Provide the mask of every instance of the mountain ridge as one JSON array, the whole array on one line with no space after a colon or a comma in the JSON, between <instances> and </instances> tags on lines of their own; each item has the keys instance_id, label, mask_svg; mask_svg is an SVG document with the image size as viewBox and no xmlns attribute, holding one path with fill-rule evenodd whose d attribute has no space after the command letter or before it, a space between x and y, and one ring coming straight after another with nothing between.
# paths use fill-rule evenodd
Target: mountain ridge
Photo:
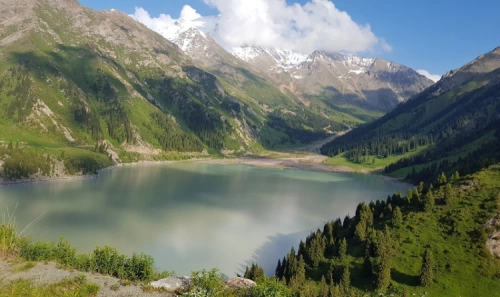
<instances>
[{"instance_id":1,"label":"mountain ridge","mask_svg":"<svg viewBox=\"0 0 500 297\"><path fill-rule=\"evenodd\" d=\"M326 109L330 117L341 112L355 109L361 111L353 113L348 111L349 116L357 117L358 122L369 121L379 116L381 112L386 112L418 92L433 84L433 82L409 68L386 69L384 74L380 69L382 64L375 66L377 74L364 76L362 80L370 83L359 83L359 79L351 77L365 74L372 63L381 60L376 58L364 58L351 55L343 55L338 53L328 54L324 52L316 51L307 55L284 49L266 48L256 46L238 47L228 50L218 46L214 51L214 42L209 33L193 27L184 26L183 22L178 22L164 29L171 33L163 35L182 48L186 45L193 46L198 50L194 51L187 49L187 53L200 63L207 66L207 71L218 71L214 64L213 53L218 52L217 60L233 60L225 55L229 53L244 63L232 62L254 72L262 78L270 82L285 94L292 94L309 108L318 111ZM329 56L326 67L316 67L311 64L316 56L321 55ZM342 63L342 74L334 74L329 70L335 62ZM320 69L318 74L313 73L312 78L305 82L300 82L312 74L307 69ZM392 65L403 66L395 63L383 61ZM362 115L367 112L374 114L371 116ZM170 32L178 32L176 36Z\"/></svg>"},{"instance_id":2,"label":"mountain ridge","mask_svg":"<svg viewBox=\"0 0 500 297\"><path fill-rule=\"evenodd\" d=\"M354 130L323 146L321 152L337 161L345 160L354 164L361 164L382 162L386 164L384 172L392 176L406 178L413 182L432 181L442 172L449 174L457 171L464 175L500 161L500 127L500 103L498 99L500 94L500 49L496 48L446 75L438 82L399 106L376 121ZM394 161L389 163L384 162L389 159Z\"/></svg>"}]
</instances>

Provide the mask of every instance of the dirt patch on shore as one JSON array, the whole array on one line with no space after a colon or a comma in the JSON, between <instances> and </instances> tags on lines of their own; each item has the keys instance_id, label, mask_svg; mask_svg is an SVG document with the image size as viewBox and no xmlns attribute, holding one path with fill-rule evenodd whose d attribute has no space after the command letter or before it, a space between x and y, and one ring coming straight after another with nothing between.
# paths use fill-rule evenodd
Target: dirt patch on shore
<instances>
[{"instance_id":1,"label":"dirt patch on shore","mask_svg":"<svg viewBox=\"0 0 500 297\"><path fill-rule=\"evenodd\" d=\"M210 164L238 164L264 168L287 168L313 171L334 172L356 172L353 169L346 166L339 166L323 164L327 157L319 155L308 155L303 157L277 158L270 158L255 156L249 156L245 158L227 159L212 159L195 161L199 163Z\"/></svg>"},{"instance_id":2,"label":"dirt patch on shore","mask_svg":"<svg viewBox=\"0 0 500 297\"><path fill-rule=\"evenodd\" d=\"M113 277L96 274L80 272L75 270L63 269L56 263L36 263L32 268L23 269L29 263L11 259L0 259L0 286L4 286L14 281L21 279L28 280L34 285L41 285L54 284L64 280L82 276L87 280L92 283L99 285L100 289L97 295L99 297L116 297L129 296L152 297L170 297L174 295L166 293L144 293L142 289L142 284L132 284L126 285L118 279Z\"/></svg>"}]
</instances>

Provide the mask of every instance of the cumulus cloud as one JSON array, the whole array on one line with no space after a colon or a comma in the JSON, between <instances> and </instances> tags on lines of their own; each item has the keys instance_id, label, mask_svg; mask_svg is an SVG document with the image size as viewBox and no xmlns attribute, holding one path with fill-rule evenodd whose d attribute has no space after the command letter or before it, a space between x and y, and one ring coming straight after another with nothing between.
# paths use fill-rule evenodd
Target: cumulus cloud
<instances>
[{"instance_id":1,"label":"cumulus cloud","mask_svg":"<svg viewBox=\"0 0 500 297\"><path fill-rule=\"evenodd\" d=\"M390 51L392 47L382 38L378 37L373 33L369 24L362 25L354 22L347 12L339 10L330 0L313 0L304 4L287 4L286 0L203 0L206 4L218 10L219 14L215 15L202 16L194 9L186 4L182 10L179 19L174 19L169 15L161 14L157 17L151 17L149 13L141 8L137 8L132 17L168 38L173 34L171 28L173 24L180 24L184 27L195 27L211 34L214 39L224 47L228 49L241 46L257 46L289 49L304 53L309 53L315 50L322 50L330 52L348 52L353 53L377 50Z\"/></svg>"},{"instance_id":2,"label":"cumulus cloud","mask_svg":"<svg viewBox=\"0 0 500 297\"><path fill-rule=\"evenodd\" d=\"M426 77L435 82L439 81L440 80L442 76L440 75L438 75L432 74L425 70L421 69L420 69L416 72Z\"/></svg>"}]
</instances>

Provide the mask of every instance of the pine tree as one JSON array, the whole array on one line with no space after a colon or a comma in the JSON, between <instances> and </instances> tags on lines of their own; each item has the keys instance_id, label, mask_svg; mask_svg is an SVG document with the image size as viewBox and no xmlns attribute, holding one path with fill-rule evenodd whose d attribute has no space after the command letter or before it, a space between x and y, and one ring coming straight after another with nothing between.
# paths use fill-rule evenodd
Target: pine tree
<instances>
[{"instance_id":1,"label":"pine tree","mask_svg":"<svg viewBox=\"0 0 500 297\"><path fill-rule=\"evenodd\" d=\"M346 259L347 249L347 242L345 238L343 238L340 245L338 252L338 256L340 260L340 261L344 261Z\"/></svg>"},{"instance_id":2,"label":"pine tree","mask_svg":"<svg viewBox=\"0 0 500 297\"><path fill-rule=\"evenodd\" d=\"M280 276L282 268L281 261L281 259L279 259L278 262L275 272L275 276L279 278L281 275Z\"/></svg>"},{"instance_id":3,"label":"pine tree","mask_svg":"<svg viewBox=\"0 0 500 297\"><path fill-rule=\"evenodd\" d=\"M318 297L328 297L329 288L326 282L325 276L323 275L321 279L321 281L320 288L318 293Z\"/></svg>"},{"instance_id":4,"label":"pine tree","mask_svg":"<svg viewBox=\"0 0 500 297\"><path fill-rule=\"evenodd\" d=\"M342 277L340 283L341 290L347 295L350 290L350 271L348 267L345 267L343 271Z\"/></svg>"},{"instance_id":5,"label":"pine tree","mask_svg":"<svg viewBox=\"0 0 500 297\"><path fill-rule=\"evenodd\" d=\"M385 291L388 287L390 285L391 277L392 260L396 252L395 247L394 241L391 234L390 229L386 226L384 231L380 232L378 236L377 249L377 254L380 258L379 269L377 279L377 288L380 290Z\"/></svg>"},{"instance_id":6,"label":"pine tree","mask_svg":"<svg viewBox=\"0 0 500 297\"><path fill-rule=\"evenodd\" d=\"M424 192L425 188L425 184L422 180L419 184L419 186L417 188L418 193L421 194Z\"/></svg>"},{"instance_id":7,"label":"pine tree","mask_svg":"<svg viewBox=\"0 0 500 297\"><path fill-rule=\"evenodd\" d=\"M442 172L437 179L437 183L438 185L442 185L446 183L447 181L446 174L445 176L444 172Z\"/></svg>"},{"instance_id":8,"label":"pine tree","mask_svg":"<svg viewBox=\"0 0 500 297\"><path fill-rule=\"evenodd\" d=\"M413 192L410 188L407 193L406 200L407 198L407 203L410 204L412 203L413 196Z\"/></svg>"},{"instance_id":9,"label":"pine tree","mask_svg":"<svg viewBox=\"0 0 500 297\"><path fill-rule=\"evenodd\" d=\"M397 228L401 227L401 226L403 223L403 216L400 208L398 207L399 206L395 207L393 212L392 219L391 221L393 226Z\"/></svg>"},{"instance_id":10,"label":"pine tree","mask_svg":"<svg viewBox=\"0 0 500 297\"><path fill-rule=\"evenodd\" d=\"M250 279L256 281L260 280L264 278L265 278L265 274L263 268L254 263L253 263L250 268L251 269L246 268L244 276L245 278Z\"/></svg>"},{"instance_id":11,"label":"pine tree","mask_svg":"<svg viewBox=\"0 0 500 297\"><path fill-rule=\"evenodd\" d=\"M434 261L432 253L430 249L431 248L427 248L423 256L422 262L422 266L420 272L420 285L424 287L430 286L433 282L433 273Z\"/></svg>"},{"instance_id":12,"label":"pine tree","mask_svg":"<svg viewBox=\"0 0 500 297\"><path fill-rule=\"evenodd\" d=\"M424 211L427 212L431 212L435 204L435 199L431 190L430 189L424 197Z\"/></svg>"},{"instance_id":13,"label":"pine tree","mask_svg":"<svg viewBox=\"0 0 500 297\"><path fill-rule=\"evenodd\" d=\"M356 225L354 234L356 238L357 239L362 242L366 239L366 232L367 226L366 221L365 219L361 219Z\"/></svg>"}]
</instances>

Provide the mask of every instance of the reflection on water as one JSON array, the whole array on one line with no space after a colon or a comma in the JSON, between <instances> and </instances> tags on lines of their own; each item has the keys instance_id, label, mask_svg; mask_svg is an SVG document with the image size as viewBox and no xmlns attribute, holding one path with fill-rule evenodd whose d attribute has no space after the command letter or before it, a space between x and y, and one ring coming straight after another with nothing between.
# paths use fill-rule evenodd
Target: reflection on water
<instances>
[{"instance_id":1,"label":"reflection on water","mask_svg":"<svg viewBox=\"0 0 500 297\"><path fill-rule=\"evenodd\" d=\"M406 192L408 186L388 182L377 176L337 173L326 173L295 170L266 169L237 165L214 165L190 163L177 163L134 166L127 166L103 172L99 178L0 187L0 205L12 209L18 203L16 218L19 227L23 227L43 213L48 212L29 232L32 237L44 240L56 240L62 235L82 251L90 251L97 246L109 245L117 248L123 253L142 252L152 255L160 269L175 271L179 274L188 274L193 270L216 267L230 276L241 272L243 266L255 260L264 267L268 273L272 273L278 260L304 237L327 221L354 212L358 202L383 198L397 191Z\"/></svg>"}]
</instances>

